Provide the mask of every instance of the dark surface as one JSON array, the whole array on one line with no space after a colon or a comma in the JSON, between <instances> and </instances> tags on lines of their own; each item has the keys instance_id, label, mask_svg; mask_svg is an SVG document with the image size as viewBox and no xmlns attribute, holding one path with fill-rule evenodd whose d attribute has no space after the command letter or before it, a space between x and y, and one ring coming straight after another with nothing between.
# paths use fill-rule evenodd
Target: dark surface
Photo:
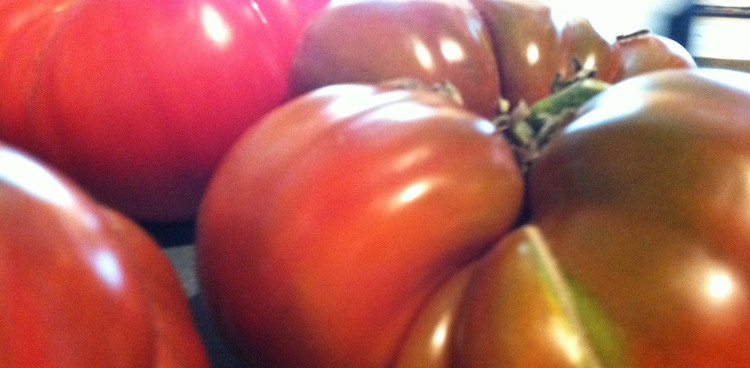
<instances>
[{"instance_id":1,"label":"dark surface","mask_svg":"<svg viewBox=\"0 0 750 368\"><path fill-rule=\"evenodd\" d=\"M141 224L159 243L174 267L182 283L183 288L189 300L196 326L201 334L210 358L212 368L260 368L259 364L249 363L243 364L236 356L223 340L212 319L202 299L195 271L194 234L195 224L192 220L180 223L172 224Z\"/></svg>"}]
</instances>

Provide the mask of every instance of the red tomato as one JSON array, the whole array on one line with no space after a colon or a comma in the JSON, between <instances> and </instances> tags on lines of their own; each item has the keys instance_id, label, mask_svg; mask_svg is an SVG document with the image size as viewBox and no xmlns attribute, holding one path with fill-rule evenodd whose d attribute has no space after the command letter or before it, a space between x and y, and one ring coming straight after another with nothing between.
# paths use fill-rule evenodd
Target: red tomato
<instances>
[{"instance_id":1,"label":"red tomato","mask_svg":"<svg viewBox=\"0 0 750 368\"><path fill-rule=\"evenodd\" d=\"M3 5L0 33L0 86L0 138L33 152L73 177L98 199L140 219L161 221L187 219L194 215L205 186L219 159L234 140L261 116L284 101L287 96L288 64L306 18L313 15L312 4L324 5L326 1L306 3L305 13L298 13L291 3L274 0L235 1L225 0L156 2L152 1L13 0Z\"/></svg>"},{"instance_id":2,"label":"red tomato","mask_svg":"<svg viewBox=\"0 0 750 368\"><path fill-rule=\"evenodd\" d=\"M396 90L391 87L342 84L315 90L272 112L238 141L213 178L202 205L197 226L198 273L206 302L229 341L240 351L271 366L402 366L407 367L576 365L575 354L592 366L610 366L642 359L633 346L644 343L619 334L631 321L614 316L576 280L568 281L567 260L556 258L560 231L555 222L575 221L573 208L556 209L556 186L564 182L548 180L549 194L542 194L555 215L541 218L533 195L528 203L533 224L514 233L498 245L493 243L529 217L523 212L523 182L503 130L489 128L474 105L463 109L434 93ZM532 2L501 0L472 1L474 12L463 3L436 1L383 2L356 0L335 3L312 22L293 62L292 84L303 90L356 77L378 82L405 74L397 68L417 65L413 76L428 82L450 80L441 73L425 76L414 58L413 40L422 41L423 19L444 19L453 26L458 14L480 14L490 36L505 98L515 99L512 103L543 101L540 105L557 105L546 98L555 81L583 71L570 69L574 57L584 67L593 66L616 83L625 62L640 57L604 40L586 20L572 21L560 32L552 26L549 8ZM403 9L442 7L450 4L451 13L409 12L410 22L404 23ZM635 109L656 96L622 93ZM612 106L596 110L595 116L615 116L619 110ZM582 185L596 185L599 178L578 173ZM607 155L629 157L626 143ZM393 56L385 41L408 47ZM570 243L591 241L591 247L603 240L571 237ZM532 170L555 172L555 168L532 163ZM576 167L578 158L566 156L566 164ZM662 49L664 60L672 60L672 51ZM640 137L631 143L658 144ZM700 97L693 95L687 99L699 107ZM589 98L587 94L572 93L571 99ZM557 141L554 130L540 129ZM544 117L544 111L530 109L536 117ZM536 179L533 172L528 182L532 189ZM648 161L633 160L640 168ZM349 33L364 40L358 44ZM670 62L657 68L675 67ZM549 234L549 246L542 240Z\"/></svg>"},{"instance_id":3,"label":"red tomato","mask_svg":"<svg viewBox=\"0 0 750 368\"><path fill-rule=\"evenodd\" d=\"M461 93L467 107L487 117L496 113L499 95L498 76L488 34L479 15L467 0L446 1L442 0L408 1L355 0L334 2L314 19L301 41L291 67L291 89L293 94L298 95L326 85L345 82L370 83L399 78L415 78L427 83L452 82Z\"/></svg>"},{"instance_id":4,"label":"red tomato","mask_svg":"<svg viewBox=\"0 0 750 368\"><path fill-rule=\"evenodd\" d=\"M695 67L695 63L684 47L669 39L648 33L622 37L611 41L606 39L584 18L570 19L560 31L551 17L551 9L547 4L534 0L470 0L482 14L491 33L501 79L502 94L514 107L520 100L530 105L549 95L557 75L565 79L575 78L574 64L590 70L595 70L599 79L609 82L615 82L650 71L661 69Z\"/></svg>"},{"instance_id":5,"label":"red tomato","mask_svg":"<svg viewBox=\"0 0 750 368\"><path fill-rule=\"evenodd\" d=\"M506 143L489 139L483 149L455 132L447 133L447 121L415 129L412 117L439 116L375 88L338 86L320 90L278 110L240 140L212 182L198 224L199 275L208 302L232 344L272 365L444 367L459 366L577 366L702 367L750 365L750 211L747 166L750 161L750 74L737 72L695 69L654 72L618 83L590 101L567 127L552 137L530 168L527 182L530 223L488 249L488 240L504 235L517 211L507 212L509 199L521 193L516 183L504 188L471 190L481 196L465 195L466 185L508 185L508 165L488 179L489 168L466 170L486 161L488 151L507 152ZM383 207L438 171L459 177L455 197L447 191L403 205L397 213ZM400 164L425 147L435 154L427 163L406 168ZM464 228L454 234L455 222L476 225L493 223L492 228ZM475 215L505 216L479 221ZM467 236L481 236L482 241L467 241ZM400 112L397 120L386 111Z\"/></svg>"},{"instance_id":6,"label":"red tomato","mask_svg":"<svg viewBox=\"0 0 750 368\"><path fill-rule=\"evenodd\" d=\"M672 39L645 31L641 31L630 35L624 35L617 38L613 48L613 53L622 59L622 66L620 72L616 78L620 80L648 72L668 68L691 68L696 66L696 62L684 47Z\"/></svg>"},{"instance_id":7,"label":"red tomato","mask_svg":"<svg viewBox=\"0 0 750 368\"><path fill-rule=\"evenodd\" d=\"M509 147L490 122L463 109L441 95L424 91L393 90L361 85L337 85L314 91L271 113L239 141L226 157L209 187L198 218L197 237L198 274L203 293L220 326L235 347L272 365L317 367L382 366L390 362L402 336L432 290L452 274L477 257L516 221L522 200L522 179Z\"/></svg>"},{"instance_id":8,"label":"red tomato","mask_svg":"<svg viewBox=\"0 0 750 368\"><path fill-rule=\"evenodd\" d=\"M595 75L597 79L610 83L623 79L620 73L622 66L622 55L613 51L615 45L608 41L595 29L587 18L573 18L566 23L561 32L560 46L566 53L563 59L563 63L567 63L567 67L563 67L562 76L568 78L574 77L575 71L575 59L580 63L580 67L591 70L595 70ZM640 58L647 56L634 53L633 58Z\"/></svg>"},{"instance_id":9,"label":"red tomato","mask_svg":"<svg viewBox=\"0 0 750 368\"><path fill-rule=\"evenodd\" d=\"M750 76L746 73L704 69L653 73L615 85L584 106L578 118L553 139L530 170L528 186L532 219L543 230L566 277L580 288L608 320L623 343L625 354L635 365L647 367L686 366L694 367L745 366L750 365L750 212L748 176L750 157Z\"/></svg>"},{"instance_id":10,"label":"red tomato","mask_svg":"<svg viewBox=\"0 0 750 368\"><path fill-rule=\"evenodd\" d=\"M0 352L0 366L7 367L208 367L207 358L200 338L192 323L192 317L180 283L169 262L154 241L135 224L118 213L100 206L68 180L17 150L0 144Z\"/></svg>"},{"instance_id":11,"label":"red tomato","mask_svg":"<svg viewBox=\"0 0 750 368\"><path fill-rule=\"evenodd\" d=\"M572 61L564 60L565 55L560 47L560 38L556 27L552 20L550 7L536 1L472 0L474 5L482 15L490 31L493 48L501 80L501 95L514 106L522 100L530 104L550 94L556 74L563 72Z\"/></svg>"},{"instance_id":12,"label":"red tomato","mask_svg":"<svg viewBox=\"0 0 750 368\"><path fill-rule=\"evenodd\" d=\"M746 183L750 156L750 74L712 70L659 72L617 84L593 99L567 128L554 137L530 169L527 185L532 222L507 236L479 261L456 273L431 296L408 332L397 358L399 367L486 367L490 366L553 367L605 366L610 367L693 367L748 366L750 362L750 188Z\"/></svg>"},{"instance_id":13,"label":"red tomato","mask_svg":"<svg viewBox=\"0 0 750 368\"><path fill-rule=\"evenodd\" d=\"M608 82L613 82L651 70L695 66L694 62L683 47L660 36L633 37L632 43L604 39L586 19L572 19L560 30L553 20L552 11L547 4L533 0L465 0L455 1L433 0L407 1L352 0L335 2L312 21L297 50L292 65L291 89L295 95L329 84L352 82L381 82L388 79L410 77L429 83L452 82L464 97L467 108L487 117L495 115L498 109L498 97L503 97L513 108L521 101L531 104L549 95L558 76L564 79L574 78L576 61L584 68L596 70L599 78Z\"/></svg>"}]
</instances>

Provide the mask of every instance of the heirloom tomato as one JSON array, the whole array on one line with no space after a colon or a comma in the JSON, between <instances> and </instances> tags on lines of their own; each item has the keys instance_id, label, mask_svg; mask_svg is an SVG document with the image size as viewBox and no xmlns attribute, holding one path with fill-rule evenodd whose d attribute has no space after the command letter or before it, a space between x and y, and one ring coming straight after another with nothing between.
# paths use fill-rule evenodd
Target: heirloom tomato
<instances>
[{"instance_id":1,"label":"heirloom tomato","mask_svg":"<svg viewBox=\"0 0 750 368\"><path fill-rule=\"evenodd\" d=\"M294 2L275 0L183 0L173 1L9 0L0 5L0 113L0 138L37 155L72 177L99 200L139 219L158 221L183 220L194 216L205 186L220 157L244 129L287 98L288 66L299 35L316 6L323 6L326 1Z\"/></svg>"},{"instance_id":2,"label":"heirloom tomato","mask_svg":"<svg viewBox=\"0 0 750 368\"><path fill-rule=\"evenodd\" d=\"M507 236L482 258L456 274L430 297L405 337L396 361L398 367L709 367L750 365L750 130L750 74L707 69L691 71L661 71L616 84L589 101L566 127L551 138L529 169L527 185L530 222Z\"/></svg>"},{"instance_id":3,"label":"heirloom tomato","mask_svg":"<svg viewBox=\"0 0 750 368\"><path fill-rule=\"evenodd\" d=\"M480 16L467 0L419 0L401 1L357 0L335 0L314 19L301 39L291 67L291 93L298 95L326 85L342 82L373 83L395 78L415 78L426 83L451 82L460 91L467 107L489 118L496 112L499 95L497 72L488 34Z\"/></svg>"},{"instance_id":4,"label":"heirloom tomato","mask_svg":"<svg viewBox=\"0 0 750 368\"><path fill-rule=\"evenodd\" d=\"M747 366L750 362L750 188L747 184L750 154L750 74L709 68L652 72L617 83L587 102L533 157L525 182L527 214L519 218L519 172L508 160L507 141L490 139L505 135L477 128L482 120L464 120L462 130L444 120L434 125L413 119L434 113L436 95L363 86L331 86L308 94L272 114L237 143L212 182L198 221L198 270L205 297L231 344L271 365L441 367L534 366L681 367ZM441 110L440 116L474 116L455 107Z\"/></svg>"},{"instance_id":5,"label":"heirloom tomato","mask_svg":"<svg viewBox=\"0 0 750 368\"><path fill-rule=\"evenodd\" d=\"M521 101L531 104L547 96L555 89L555 81L574 79L581 69L595 73L598 79L612 83L648 71L660 69L694 67L695 63L684 48L672 40L645 32L624 36L611 40L606 38L596 30L585 17L573 17L561 26L557 25L550 7L544 1L528 0L470 0L481 14L490 32L501 81L501 94L513 107ZM636 67L645 64L649 67ZM683 63L677 61L686 58Z\"/></svg>"},{"instance_id":6,"label":"heirloom tomato","mask_svg":"<svg viewBox=\"0 0 750 368\"><path fill-rule=\"evenodd\" d=\"M0 367L130 367L135 368L208 367L207 358L180 283L171 265L158 246L141 228L124 216L95 202L72 182L22 152L0 144L0 353Z\"/></svg>"},{"instance_id":7,"label":"heirloom tomato","mask_svg":"<svg viewBox=\"0 0 750 368\"><path fill-rule=\"evenodd\" d=\"M574 121L553 138L532 166L528 184L531 218L542 230L567 278L606 320L621 343L626 359L635 366L654 367L680 366L705 367L750 365L750 190L750 74L724 70L702 69L691 71L667 71L652 73L616 84L586 104Z\"/></svg>"},{"instance_id":8,"label":"heirloom tomato","mask_svg":"<svg viewBox=\"0 0 750 368\"><path fill-rule=\"evenodd\" d=\"M522 178L509 146L491 123L436 92L361 85L333 85L307 93L268 115L237 142L215 174L202 204L197 227L197 266L202 292L220 327L232 345L270 365L318 367L383 366L390 362L403 334L429 294L449 276L480 255L515 223L523 201Z\"/></svg>"},{"instance_id":9,"label":"heirloom tomato","mask_svg":"<svg viewBox=\"0 0 750 368\"><path fill-rule=\"evenodd\" d=\"M613 82L651 70L695 66L687 51L677 43L657 35L641 34L609 40L605 38L584 18L572 18L561 26L556 23L549 5L537 0L420 0L398 1L366 0L335 0L311 21L294 56L291 68L291 92L296 95L333 83L364 82L376 83L395 78L416 78L428 83L451 82L463 95L467 108L489 118L498 112L498 96L515 108L521 101L531 104L549 95L555 88L556 82L574 79L581 70L595 72L598 78L607 82Z\"/></svg>"},{"instance_id":10,"label":"heirloom tomato","mask_svg":"<svg viewBox=\"0 0 750 368\"><path fill-rule=\"evenodd\" d=\"M696 62L684 47L672 39L645 31L641 31L628 35L619 36L612 51L621 61L621 69L615 80L620 80L652 71L664 69L696 68Z\"/></svg>"}]
</instances>

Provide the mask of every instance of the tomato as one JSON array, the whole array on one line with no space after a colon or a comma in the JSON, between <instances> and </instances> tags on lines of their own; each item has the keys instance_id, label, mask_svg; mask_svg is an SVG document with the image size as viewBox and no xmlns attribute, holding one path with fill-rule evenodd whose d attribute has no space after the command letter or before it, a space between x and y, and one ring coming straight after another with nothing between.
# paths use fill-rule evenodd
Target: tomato
<instances>
[{"instance_id":1,"label":"tomato","mask_svg":"<svg viewBox=\"0 0 750 368\"><path fill-rule=\"evenodd\" d=\"M501 95L514 106L522 100L529 104L549 95L556 74L562 72L572 61L563 60L564 55L559 44L560 40L557 29L552 19L549 7L536 1L515 1L471 0L474 5L482 15L492 36L493 48L501 80Z\"/></svg>"},{"instance_id":2,"label":"tomato","mask_svg":"<svg viewBox=\"0 0 750 368\"><path fill-rule=\"evenodd\" d=\"M208 367L207 357L200 338L193 325L191 313L180 283L169 262L154 241L137 225L119 213L98 204L68 179L21 152L0 144L0 353L0 367Z\"/></svg>"},{"instance_id":3,"label":"tomato","mask_svg":"<svg viewBox=\"0 0 750 368\"><path fill-rule=\"evenodd\" d=\"M555 78L572 79L578 70L576 63L586 70L595 71L598 79L612 83L650 71L675 68L691 68L697 66L685 48L670 39L644 31L618 37L614 40L608 40L597 31L586 18L570 18L560 30L554 21L551 8L545 2L535 1L501 0L471 0L483 15L491 31L494 49L501 77L502 95L514 106L521 101L532 104L549 95Z\"/></svg>"},{"instance_id":4,"label":"tomato","mask_svg":"<svg viewBox=\"0 0 750 368\"><path fill-rule=\"evenodd\" d=\"M625 78L621 71L623 63L623 54L615 51L617 43L613 44L604 38L593 26L587 18L578 17L567 20L560 34L560 46L565 53L562 62L568 66L563 65L561 74L569 79L576 73L574 59L579 62L581 68L595 70L595 75L598 80L612 83ZM631 53L632 59L649 58L651 57L637 52ZM633 72L630 76L637 74Z\"/></svg>"},{"instance_id":5,"label":"tomato","mask_svg":"<svg viewBox=\"0 0 750 368\"><path fill-rule=\"evenodd\" d=\"M196 256L201 290L220 327L234 347L271 365L323 367L354 366L383 366L390 361L402 335L431 291L451 274L477 257L516 221L523 197L522 178L509 146L488 121L434 92L358 85L334 85L311 92L272 112L238 141L218 169L204 199L197 225Z\"/></svg>"},{"instance_id":6,"label":"tomato","mask_svg":"<svg viewBox=\"0 0 750 368\"><path fill-rule=\"evenodd\" d=\"M384 1L355 0L351 1L335 1L313 20L300 42L291 67L291 91L296 96L326 85L345 82L374 83L389 79L414 78L427 83L451 82L460 91L466 106L489 118L496 112L499 95L497 72L488 34L479 15L467 0Z\"/></svg>"},{"instance_id":7,"label":"tomato","mask_svg":"<svg viewBox=\"0 0 750 368\"><path fill-rule=\"evenodd\" d=\"M532 219L542 229L567 277L582 288L615 326L627 349L627 353L638 366L741 366L750 364L750 238L750 190L747 183L750 154L750 76L746 73L705 69L690 72L676 71L653 73L615 85L584 106L577 119L562 131L541 154L530 171L528 186Z\"/></svg>"},{"instance_id":8,"label":"tomato","mask_svg":"<svg viewBox=\"0 0 750 368\"><path fill-rule=\"evenodd\" d=\"M585 20L572 20L560 29L551 26L550 8L531 2L495 0L450 3L480 17L491 42L502 93L516 108L490 123L474 105L461 105L434 91L397 89L389 80L403 76L369 48L385 39L400 46L403 34L391 36L387 31L408 29L406 40L419 39L420 22L437 14L411 12L408 24L398 10L447 6L445 1L353 1L334 2L313 20L294 57L291 83L306 93L270 113L237 141L215 174L202 203L196 230L198 276L206 303L228 342L240 352L269 366L357 367L542 366L668 366L670 355L683 366L717 363L711 357L743 355L744 291L744 268L731 266L718 280L741 290L726 322L712 334L703 335L705 315L662 310L653 300L673 308L690 305L688 298L660 292L671 285L671 274L658 278L659 270L670 269L681 248L650 256L660 241L694 241L687 253L726 259L749 259L746 252L729 244L747 244L744 208L729 207L737 193L744 201L743 182L689 176L710 166L719 177L729 170L738 179L747 146L740 117L747 114L746 78L722 85L734 75L715 76L688 63L674 63L679 51L651 46L669 42L640 32L609 43ZM558 95L585 101L605 83L588 79L590 68L614 84L576 115L578 105L559 104ZM624 134L606 119L626 121L640 115L652 118L637 135ZM695 191L729 188L715 197L724 201L689 205L699 193L673 191L691 183ZM631 62L656 56L656 67L685 69L663 74L648 68L633 68ZM533 102L528 115L539 120L525 126L505 124L524 117L521 101ZM635 207L617 207L610 186L628 194ZM531 145L509 139L518 127L530 129ZM365 29L378 29L365 34L361 45L346 38ZM706 145L695 139L680 141L691 133L712 137ZM427 84L451 79L442 74L421 77ZM353 78L368 78L373 84L334 84ZM735 220L720 222L724 210L738 214ZM718 342L731 335L743 337L725 346ZM559 127L545 125L552 109ZM614 162L600 171L585 159L598 163ZM705 123L714 114L727 125ZM684 345L672 331L684 327ZM639 265L650 278L640 285ZM455 25L455 12L447 12L447 24ZM578 134L601 129L602 137ZM710 223L697 209L714 213ZM671 197L682 200L683 206L665 201ZM568 155L571 146L587 148ZM380 29L380 21L398 26ZM651 157L637 155L655 149ZM687 166L692 161L712 165ZM606 251L611 242L619 249Z\"/></svg>"},{"instance_id":9,"label":"tomato","mask_svg":"<svg viewBox=\"0 0 750 368\"><path fill-rule=\"evenodd\" d=\"M708 69L656 71L615 84L587 103L567 126L553 135L531 165L526 177L528 224L507 235L519 212L503 202L521 194L523 190L480 190L502 198L467 207L447 198L469 198L463 194L443 194L427 208L420 200L398 209L419 213L413 217L384 210L382 205L409 191L426 173L397 164L411 156L394 155L394 141L442 148L428 167L441 169L454 164L464 167L486 161L454 147L465 140L435 140L437 127L429 127L411 142L405 139L408 118L425 114L421 108L389 108L400 113L396 123L382 110L399 99L370 94L376 87L332 86L307 95L275 112L239 141L212 183L197 225L199 273L206 298L233 346L274 365L443 367L456 366L638 366L642 367L747 365L750 361L750 288L750 242L747 167L750 157L750 126L745 118L750 110L750 74ZM473 225L491 208L508 216L490 233L467 229L440 238L455 214ZM485 183L489 169L467 171L463 183ZM507 167L493 184L508 183ZM483 240L468 242L462 237L488 234ZM497 149L508 144L501 139L489 145Z\"/></svg>"},{"instance_id":10,"label":"tomato","mask_svg":"<svg viewBox=\"0 0 750 368\"><path fill-rule=\"evenodd\" d=\"M571 124L554 136L535 161L528 175L530 222L507 236L478 261L457 272L430 297L404 339L397 361L400 367L574 366L705 367L750 365L750 242L747 167L750 156L750 126L746 117L750 109L750 74L709 69L653 73L612 86L585 105Z\"/></svg>"},{"instance_id":11,"label":"tomato","mask_svg":"<svg viewBox=\"0 0 750 368\"><path fill-rule=\"evenodd\" d=\"M616 40L607 40L584 18L570 19L562 28L557 25L547 4L534 0L463 0L455 1L433 0L391 1L368 0L343 0L334 2L313 19L295 54L291 69L291 88L294 96L333 83L362 82L376 83L389 79L411 77L429 83L452 82L465 98L465 107L486 117L493 117L498 111L498 98L506 100L512 109L521 102L532 104L549 95L556 80L574 79L579 71L577 66L594 71L600 79L611 83L655 69L695 67L695 63L685 49L674 41L654 34L624 36Z\"/></svg>"},{"instance_id":12,"label":"tomato","mask_svg":"<svg viewBox=\"0 0 750 368\"><path fill-rule=\"evenodd\" d=\"M238 1L228 0L133 1L11 0L2 5L0 43L0 138L37 155L72 177L99 200L139 219L153 221L185 220L194 217L205 186L220 158L233 141L262 115L286 100L289 63L300 33L317 6L323 6L327 1L306 2L298 12L295 2L271 0Z\"/></svg>"},{"instance_id":13,"label":"tomato","mask_svg":"<svg viewBox=\"0 0 750 368\"><path fill-rule=\"evenodd\" d=\"M613 53L622 59L622 67L616 79L620 80L641 74L662 69L681 68L691 68L696 67L696 62L686 49L681 45L675 41L666 37L650 33L646 31L642 31L629 35L624 35L619 37L614 45Z\"/></svg>"}]
</instances>

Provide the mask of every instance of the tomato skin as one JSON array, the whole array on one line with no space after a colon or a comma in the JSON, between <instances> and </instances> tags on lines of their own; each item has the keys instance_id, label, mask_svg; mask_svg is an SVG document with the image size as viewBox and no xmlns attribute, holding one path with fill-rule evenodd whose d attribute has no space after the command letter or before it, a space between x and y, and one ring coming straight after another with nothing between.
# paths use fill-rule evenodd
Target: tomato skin
<instances>
[{"instance_id":1,"label":"tomato skin","mask_svg":"<svg viewBox=\"0 0 750 368\"><path fill-rule=\"evenodd\" d=\"M652 33L643 32L619 37L613 45L612 53L622 60L621 69L617 75L616 80L621 80L656 70L678 68L696 68L696 62L684 47L672 39Z\"/></svg>"},{"instance_id":2,"label":"tomato skin","mask_svg":"<svg viewBox=\"0 0 750 368\"><path fill-rule=\"evenodd\" d=\"M509 148L489 122L432 92L394 90L362 85L335 85L311 92L275 111L237 142L217 172L202 205L197 228L197 258L199 279L206 300L232 344L273 366L384 366L390 363L403 334L432 289L485 250L492 242L515 223L523 196L521 176Z\"/></svg>"},{"instance_id":3,"label":"tomato skin","mask_svg":"<svg viewBox=\"0 0 750 368\"><path fill-rule=\"evenodd\" d=\"M623 367L692 367L745 366L750 364L750 271L750 243L747 171L750 142L750 127L746 118L750 109L750 75L737 72L704 69L658 72L617 84L585 105L569 126L551 140L531 167L528 180L530 219L491 248L487 254L455 274L432 294L411 326L397 358L398 367L569 367L592 366Z\"/></svg>"},{"instance_id":4,"label":"tomato skin","mask_svg":"<svg viewBox=\"0 0 750 368\"><path fill-rule=\"evenodd\" d=\"M538 1L500 0L471 0L476 9L481 13L491 36L501 82L501 95L514 107L522 100L529 105L551 94L556 78L570 79L575 77L575 58L586 69L596 71L596 78L613 83L647 72L663 69L696 67L695 62L684 47L665 37L647 33L609 40L599 33L586 18L570 18L562 27L558 27L552 17L552 10L546 3Z\"/></svg>"},{"instance_id":5,"label":"tomato skin","mask_svg":"<svg viewBox=\"0 0 750 368\"><path fill-rule=\"evenodd\" d=\"M605 39L593 26L587 18L570 18L563 28L560 37L560 46L565 53L563 60L563 70L561 74L563 78L573 78L576 72L574 60L578 61L583 68L596 71L595 78L610 83L616 82L623 78L620 74L622 67L622 54L614 52L614 45Z\"/></svg>"},{"instance_id":6,"label":"tomato skin","mask_svg":"<svg viewBox=\"0 0 750 368\"><path fill-rule=\"evenodd\" d=\"M581 284L617 326L636 365L645 367L746 365L750 363L750 273L750 193L747 186L747 164L750 157L750 128L747 117L750 112L750 76L741 72L701 69L689 71L655 72L614 85L586 105L576 120L553 139L532 167L528 184L531 221L540 227L552 245L556 257L568 276Z\"/></svg>"},{"instance_id":7,"label":"tomato skin","mask_svg":"<svg viewBox=\"0 0 750 368\"><path fill-rule=\"evenodd\" d=\"M454 366L455 360L454 341L464 338L456 335L464 333L457 331L456 326L457 313L463 306L464 295L476 269L476 261L457 272L444 282L440 286L429 298L422 307L419 314L411 324L398 352L394 367L409 367L442 368Z\"/></svg>"},{"instance_id":8,"label":"tomato skin","mask_svg":"<svg viewBox=\"0 0 750 368\"><path fill-rule=\"evenodd\" d=\"M151 325L155 336L152 367L164 368L199 367L208 367L208 359L203 341L194 324L192 312L183 292L182 284L168 259L151 236L135 223L118 212L102 207L104 220L124 249L135 262L132 269L140 278L141 284L148 299L147 306L150 310Z\"/></svg>"},{"instance_id":9,"label":"tomato skin","mask_svg":"<svg viewBox=\"0 0 750 368\"><path fill-rule=\"evenodd\" d=\"M366 0L333 2L313 20L302 39L292 64L290 82L293 95L299 95L323 86L338 83L378 83L386 80L402 78L415 78L426 83L450 82L461 92L466 107L486 117L496 114L499 95L498 76L488 34L478 14L466 0L451 1L429 0L390 2Z\"/></svg>"},{"instance_id":10,"label":"tomato skin","mask_svg":"<svg viewBox=\"0 0 750 368\"><path fill-rule=\"evenodd\" d=\"M151 238L127 218L94 202L71 181L21 152L0 144L0 285L0 367L208 367L207 358L200 339L193 325L188 305L179 282L168 261Z\"/></svg>"},{"instance_id":11,"label":"tomato skin","mask_svg":"<svg viewBox=\"0 0 750 368\"><path fill-rule=\"evenodd\" d=\"M101 201L141 220L172 221L189 219L195 215L201 195L218 160L235 139L261 116L287 99L288 67L300 32L317 4L324 5L324 1L311 2L302 15L288 3L273 0L245 2L227 0L155 2L149 1L47 1L42 12L35 1L16 1L12 12L5 15L21 24L0 34L0 61L3 71L0 83L9 97L0 98L0 138L34 153L71 176Z\"/></svg>"},{"instance_id":12,"label":"tomato skin","mask_svg":"<svg viewBox=\"0 0 750 368\"><path fill-rule=\"evenodd\" d=\"M472 3L481 14L490 32L498 70L501 80L501 94L513 107L522 100L530 104L550 94L555 75L566 70L568 62L563 60L564 54L560 46L560 37L551 16L551 11L548 6L537 1L522 1L472 0Z\"/></svg>"}]
</instances>

